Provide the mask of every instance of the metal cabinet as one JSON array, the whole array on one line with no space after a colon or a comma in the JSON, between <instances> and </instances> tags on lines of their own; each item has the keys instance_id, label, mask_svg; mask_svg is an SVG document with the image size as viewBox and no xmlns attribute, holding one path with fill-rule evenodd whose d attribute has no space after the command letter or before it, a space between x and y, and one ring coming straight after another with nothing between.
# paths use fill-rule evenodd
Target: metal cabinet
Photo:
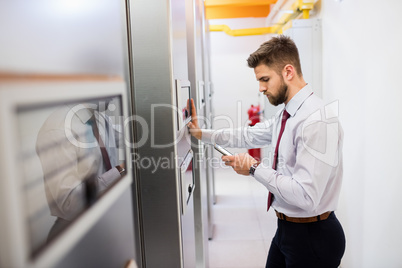
<instances>
[{"instance_id":1,"label":"metal cabinet","mask_svg":"<svg viewBox=\"0 0 402 268\"><path fill-rule=\"evenodd\" d=\"M208 49L208 39L204 8L204 2L199 0L186 1L187 15L188 64L189 76L190 82L195 85L192 89L192 93L196 106L199 124L201 128L209 128L211 124L208 119L211 113L210 98L210 83ZM196 226L195 230L196 244L196 267L209 267L209 259L208 238L210 237L212 209L209 202L211 194L210 188L212 177L211 178L212 170L209 164L210 152L210 147L192 137L192 145L195 160L194 171L195 181L198 186L195 190L194 195L194 209Z\"/></svg>"},{"instance_id":2,"label":"metal cabinet","mask_svg":"<svg viewBox=\"0 0 402 268\"><path fill-rule=\"evenodd\" d=\"M140 140L144 137L144 142L135 149L138 179L135 186L139 205L137 215L141 232L141 243L142 267L195 267L194 201L194 192L198 186L194 179L194 168L193 153L190 142L190 135L186 125L191 118L187 103L195 85L189 81L188 73L187 50L186 13L184 0L159 1L153 0L144 0L140 1L130 1L131 21L131 42L130 53L132 57L131 67L133 76L133 101L134 109L136 134Z\"/></svg>"},{"instance_id":3,"label":"metal cabinet","mask_svg":"<svg viewBox=\"0 0 402 268\"><path fill-rule=\"evenodd\" d=\"M41 200L46 201L40 176L33 188L38 191L28 193L21 180L25 165L16 149L10 146L21 134L15 126L17 121L5 122L18 115L14 113L18 107L25 109L41 106L45 107L71 101L85 100L113 95L117 92L123 96L125 111L128 110L126 93L130 83L128 76L128 57L125 1L53 1L49 0L28 2L20 0L11 1L7 0L0 3L0 47L0 91L5 94L1 98L2 102L8 100L7 105L3 105L1 124L1 167L4 177L1 184L0 226L0 267L7 267L103 267L123 267L125 262L135 257L135 235L133 231L133 206L130 185L132 180L131 168L127 166L128 174L123 181L97 201L80 216L56 239L42 246L43 234L39 240L38 235L46 233L48 226L36 224L42 229L36 232L30 231L26 219L22 216L30 206ZM33 160L36 156L34 142L23 144L17 142L18 147L28 146ZM100 76L108 78L119 77L119 82L115 84L105 81L91 81ZM30 165L31 176L41 170L40 165ZM13 80L18 89L6 92L11 87L4 80ZM42 214L35 215L39 218L50 215L47 207L43 207ZM36 128L39 122L38 118L30 120L30 124ZM21 92L12 100L8 99L17 92ZM42 245L35 248L33 253L31 245ZM36 202L25 202L32 199Z\"/></svg>"}]
</instances>

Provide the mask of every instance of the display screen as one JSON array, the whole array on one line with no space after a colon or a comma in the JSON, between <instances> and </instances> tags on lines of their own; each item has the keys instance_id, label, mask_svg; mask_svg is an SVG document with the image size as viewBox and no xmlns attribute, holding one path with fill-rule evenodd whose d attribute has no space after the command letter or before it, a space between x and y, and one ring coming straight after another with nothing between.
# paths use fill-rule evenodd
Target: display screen
<instances>
[{"instance_id":1,"label":"display screen","mask_svg":"<svg viewBox=\"0 0 402 268\"><path fill-rule=\"evenodd\" d=\"M191 97L191 95L190 86L181 86L177 88L177 107L179 115L178 117L179 123L178 122L179 129L180 129L188 123L191 119L191 105L189 105L189 101Z\"/></svg>"},{"instance_id":2,"label":"display screen","mask_svg":"<svg viewBox=\"0 0 402 268\"><path fill-rule=\"evenodd\" d=\"M18 162L21 168L21 179L20 183L23 198L22 202L31 255L35 256L51 241L61 233L76 219L81 215L118 181L124 176L125 156L122 104L121 96L112 96L108 98L82 100L77 102L59 103L50 105L20 106L16 109L17 114L18 152Z\"/></svg>"}]
</instances>

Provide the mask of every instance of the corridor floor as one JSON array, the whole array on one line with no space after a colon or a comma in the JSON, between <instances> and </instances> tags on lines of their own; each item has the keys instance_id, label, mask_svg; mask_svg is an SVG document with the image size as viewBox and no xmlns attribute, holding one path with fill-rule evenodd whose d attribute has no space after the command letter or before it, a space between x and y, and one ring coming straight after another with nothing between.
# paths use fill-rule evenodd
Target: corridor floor
<instances>
[{"instance_id":1,"label":"corridor floor","mask_svg":"<svg viewBox=\"0 0 402 268\"><path fill-rule=\"evenodd\" d=\"M265 264L268 250L276 229L277 219L273 211L266 212L266 208L268 192L264 186L251 177L238 175L230 168L220 168L215 170L216 203L213 207L213 216L212 220L214 224L213 237L209 242L209 262L211 268L258 268L265 267Z\"/></svg>"}]
</instances>

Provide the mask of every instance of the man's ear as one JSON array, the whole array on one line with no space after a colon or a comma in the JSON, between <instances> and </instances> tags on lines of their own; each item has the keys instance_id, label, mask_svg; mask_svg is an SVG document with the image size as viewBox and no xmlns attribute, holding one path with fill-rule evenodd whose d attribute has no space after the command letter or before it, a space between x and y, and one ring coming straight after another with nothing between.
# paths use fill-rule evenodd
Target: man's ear
<instances>
[{"instance_id":1,"label":"man's ear","mask_svg":"<svg viewBox=\"0 0 402 268\"><path fill-rule=\"evenodd\" d=\"M294 78L295 74L295 69L293 65L289 64L287 64L283 69L282 73L284 80L289 81L290 81Z\"/></svg>"}]
</instances>

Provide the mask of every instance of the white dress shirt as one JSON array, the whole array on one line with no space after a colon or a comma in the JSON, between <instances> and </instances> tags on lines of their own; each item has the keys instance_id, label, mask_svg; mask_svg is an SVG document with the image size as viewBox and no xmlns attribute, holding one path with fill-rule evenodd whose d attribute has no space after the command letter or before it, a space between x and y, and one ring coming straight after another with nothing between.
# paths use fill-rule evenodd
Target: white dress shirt
<instances>
[{"instance_id":1,"label":"white dress shirt","mask_svg":"<svg viewBox=\"0 0 402 268\"><path fill-rule=\"evenodd\" d=\"M36 146L36 150L41 162L44 175L45 189L48 204L52 215L67 220L72 220L85 207L84 192L84 181L89 178L96 178L95 182L97 186L98 193L102 193L115 181L120 177L119 171L114 167L119 164L118 153L118 149L121 145L122 139L121 133L115 128L109 118L102 113L93 110L87 109L81 105L70 106L66 105L61 107L49 116L39 131ZM89 121L94 114L98 125L99 133L104 143L110 159L112 169L106 170L100 149L96 141Z\"/></svg>"},{"instance_id":2,"label":"white dress shirt","mask_svg":"<svg viewBox=\"0 0 402 268\"><path fill-rule=\"evenodd\" d=\"M342 157L343 132L338 119L337 102L326 104L312 92L310 86L306 85L288 102L285 108L290 115L285 127L279 146L277 170L272 169L273 152L271 152L270 161L263 160L254 173L254 178L264 185L274 196L272 207L279 212L283 213L290 217L309 217L319 215L327 211L333 211L337 208L343 174ZM234 129L210 130L202 130L202 141L209 143L215 143L230 147L260 148L269 144L276 145L281 125L283 109L270 120L259 123L252 127Z\"/></svg>"}]
</instances>

